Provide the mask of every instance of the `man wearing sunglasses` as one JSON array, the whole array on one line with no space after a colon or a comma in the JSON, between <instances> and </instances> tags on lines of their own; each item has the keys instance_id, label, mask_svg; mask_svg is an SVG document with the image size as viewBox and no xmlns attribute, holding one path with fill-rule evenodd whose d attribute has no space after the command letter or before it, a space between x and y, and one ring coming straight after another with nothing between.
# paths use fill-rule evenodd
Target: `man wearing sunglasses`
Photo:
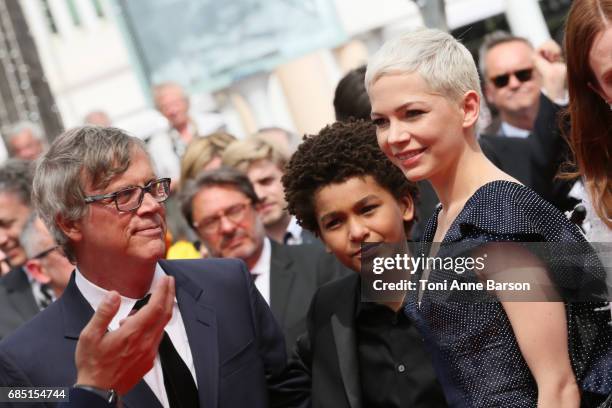
<instances>
[{"instance_id":1,"label":"man wearing sunglasses","mask_svg":"<svg viewBox=\"0 0 612 408\"><path fill-rule=\"evenodd\" d=\"M565 67L560 63L560 48L554 43L549 41L535 51L527 40L501 31L496 31L486 36L479 53L480 59L480 68L484 81L484 88L487 100L498 112L500 121L496 121L483 133L525 138L531 133L540 109L542 91L551 101L559 101L565 99Z\"/></svg>"},{"instance_id":2,"label":"man wearing sunglasses","mask_svg":"<svg viewBox=\"0 0 612 408\"><path fill-rule=\"evenodd\" d=\"M119 391L123 407L245 407L269 407L277 377L285 368L286 356L282 335L267 305L257 291L245 266L241 261L216 259L164 261L166 228L164 202L169 196L170 179L157 177L143 142L113 127L86 126L69 130L57 137L38 164L33 186L33 199L41 216L65 254L76 266L63 295L45 310L0 343L0 386L37 386L74 387L76 395L87 396L81 406L95 406L94 401L114 406ZM128 381L133 388L120 386L121 368L133 366L135 358L145 362L144 378ZM96 322L97 310L108 308L112 299L113 306L107 329L82 332L90 320ZM167 325L131 325L145 309ZM164 288L166 301L159 302L159 291L154 288ZM118 375L108 375L113 366L119 369ZM86 356L76 344L86 345ZM147 308L150 298L155 308Z\"/></svg>"},{"instance_id":3,"label":"man wearing sunglasses","mask_svg":"<svg viewBox=\"0 0 612 408\"><path fill-rule=\"evenodd\" d=\"M561 59L561 48L555 43L549 40L535 50L526 39L498 31L488 35L480 49L480 69L488 102L497 109L499 116L479 137L480 144L487 157L499 167L531 188L562 211L572 209L575 203L568 196L570 184L555 178L560 164L566 160L567 146L562 137L558 117L560 111L567 98L565 82L566 68Z\"/></svg>"}]
</instances>

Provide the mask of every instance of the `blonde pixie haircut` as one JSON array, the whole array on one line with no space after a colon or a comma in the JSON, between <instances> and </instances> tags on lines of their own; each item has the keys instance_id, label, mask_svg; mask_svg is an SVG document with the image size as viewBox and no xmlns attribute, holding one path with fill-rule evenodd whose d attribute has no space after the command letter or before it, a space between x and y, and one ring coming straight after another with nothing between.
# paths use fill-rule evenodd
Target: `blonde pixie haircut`
<instances>
[{"instance_id":1,"label":"blonde pixie haircut","mask_svg":"<svg viewBox=\"0 0 612 408\"><path fill-rule=\"evenodd\" d=\"M283 170L289 159L287 153L283 150L277 148L273 145L259 136L255 135L242 140L232 143L225 151L222 157L223 164L236 169L242 172L246 172L251 164L260 160L268 160L275 164L279 169Z\"/></svg>"},{"instance_id":2,"label":"blonde pixie haircut","mask_svg":"<svg viewBox=\"0 0 612 408\"><path fill-rule=\"evenodd\" d=\"M464 45L447 33L436 29L419 29L413 32L406 33L397 38L387 41L369 60L365 76L365 85L368 92L373 83L383 76L391 74L405 74L418 73L428 84L432 90L452 100L457 101L461 100L467 91L476 91L482 98L482 93L477 68L471 54Z\"/></svg>"},{"instance_id":3,"label":"blonde pixie haircut","mask_svg":"<svg viewBox=\"0 0 612 408\"><path fill-rule=\"evenodd\" d=\"M216 157L221 158L224 150L237 139L233 135L223 132L216 132L203 137L194 139L187 147L181 161L181 184L194 177L209 163Z\"/></svg>"}]
</instances>

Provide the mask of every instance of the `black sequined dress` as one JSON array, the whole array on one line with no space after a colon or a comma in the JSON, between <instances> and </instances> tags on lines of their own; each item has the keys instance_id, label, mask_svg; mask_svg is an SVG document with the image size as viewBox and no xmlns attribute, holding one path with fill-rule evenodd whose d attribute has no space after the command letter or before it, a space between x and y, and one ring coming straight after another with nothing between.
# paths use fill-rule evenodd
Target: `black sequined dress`
<instances>
[{"instance_id":1,"label":"black sequined dress","mask_svg":"<svg viewBox=\"0 0 612 408\"><path fill-rule=\"evenodd\" d=\"M434 361L434 365L450 406L487 408L500 407L531 408L537 406L537 386L517 343L509 320L500 301L469 301L438 296L426 290L420 296L415 290L407 295L405 312L415 323L421 332ZM530 189L517 183L499 180L483 185L467 202L445 236L437 257L457 256L457 248L496 242L567 242L588 245L578 229L555 208ZM610 315L608 311L597 311L598 307L606 304L595 302L566 302L570 361L583 395L583 403L602 400L612 389L612 330L609 324ZM430 220L424 234L423 253L428 252L436 230L439 207ZM449 273L433 269L428 276L428 282L438 282L452 278ZM465 273L462 278L466 280L477 280L475 274Z\"/></svg>"}]
</instances>

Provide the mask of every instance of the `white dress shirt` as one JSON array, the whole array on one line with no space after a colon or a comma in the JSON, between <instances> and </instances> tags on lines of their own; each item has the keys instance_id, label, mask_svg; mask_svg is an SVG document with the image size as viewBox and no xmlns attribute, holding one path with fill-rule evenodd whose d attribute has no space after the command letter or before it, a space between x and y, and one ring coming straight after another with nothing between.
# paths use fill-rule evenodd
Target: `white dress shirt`
<instances>
[{"instance_id":1,"label":"white dress shirt","mask_svg":"<svg viewBox=\"0 0 612 408\"><path fill-rule=\"evenodd\" d=\"M498 133L499 136L514 137L525 138L529 137L531 131L516 127L506 122L502 121ZM563 97L558 99L551 99L543 87L540 91L555 104L564 107L568 105L569 101L569 94L566 89Z\"/></svg>"},{"instance_id":2,"label":"white dress shirt","mask_svg":"<svg viewBox=\"0 0 612 408\"><path fill-rule=\"evenodd\" d=\"M177 301L175 296L172 316L165 329L169 336L176 350L185 363L192 375L197 387L197 382L194 364L185 328L180 312ZM161 363L159 356L157 354L153 367L143 378L149 387L161 403L163 407L170 408L169 402L165 388ZM109 292L89 281L82 275L77 266L75 274L75 282L79 290L95 311L97 309L104 297ZM120 321L128 316L138 299L134 299L122 296L119 309L117 313L110 323L108 328L109 332L118 329ZM166 274L158 263L157 263L152 282L151 288L155 287L156 283Z\"/></svg>"},{"instance_id":3,"label":"white dress shirt","mask_svg":"<svg viewBox=\"0 0 612 408\"><path fill-rule=\"evenodd\" d=\"M297 222L296 216L292 216L289 224L286 230L284 240L286 245L299 245L303 243L302 234L303 229Z\"/></svg>"},{"instance_id":4,"label":"white dress shirt","mask_svg":"<svg viewBox=\"0 0 612 408\"><path fill-rule=\"evenodd\" d=\"M255 285L269 306L270 304L270 278L271 256L271 244L269 238L265 237L264 240L262 252L254 267L251 269L250 273L255 276L254 281Z\"/></svg>"},{"instance_id":5,"label":"white dress shirt","mask_svg":"<svg viewBox=\"0 0 612 408\"><path fill-rule=\"evenodd\" d=\"M511 137L526 138L530 135L530 131L513 126L506 122L502 122L500 127L499 134L501 136Z\"/></svg>"}]
</instances>

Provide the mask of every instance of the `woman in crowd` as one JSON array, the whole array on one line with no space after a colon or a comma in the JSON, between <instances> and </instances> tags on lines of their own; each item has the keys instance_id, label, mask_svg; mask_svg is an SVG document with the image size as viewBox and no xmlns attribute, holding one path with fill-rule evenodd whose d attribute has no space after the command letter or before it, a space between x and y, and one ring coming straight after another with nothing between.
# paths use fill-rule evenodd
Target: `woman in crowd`
<instances>
[{"instance_id":1,"label":"woman in crowd","mask_svg":"<svg viewBox=\"0 0 612 408\"><path fill-rule=\"evenodd\" d=\"M484 156L476 140L475 125L478 118L481 95L478 74L470 52L451 36L438 30L419 30L386 43L368 63L365 82L372 106L372 120L376 127L379 146L410 181L429 180L441 202L425 230L424 241L445 244L426 248L430 256L445 257L458 255L449 244L492 245L487 264L490 270L462 275L463 279L502 278L513 281L503 270L513 267L512 272L529 269L528 278L545 279L549 274L556 283L555 271L547 271L542 263L517 242L555 242L580 243L585 241L577 228L556 209L531 190L497 168ZM593 312L593 305L556 302L514 302L503 299L503 291L493 292L502 301L468 302L452 302L428 290L419 290L407 296L405 311L413 320L431 348L437 371L450 405L458 407L566 407L593 406L604 399L612 384L611 372L600 369L598 364L610 357L611 335L606 312ZM435 269L421 271L417 279L435 283L460 276ZM496 252L495 242L510 242ZM587 323L579 328L576 321Z\"/></svg>"},{"instance_id":2,"label":"woman in crowd","mask_svg":"<svg viewBox=\"0 0 612 408\"><path fill-rule=\"evenodd\" d=\"M184 183L188 180L193 178L200 172L204 170L211 170L220 167L222 163L221 157L228 145L237 140L233 135L223 132L216 132L201 138L196 139L188 145L181 160L181 182Z\"/></svg>"},{"instance_id":3,"label":"woman in crowd","mask_svg":"<svg viewBox=\"0 0 612 408\"><path fill-rule=\"evenodd\" d=\"M215 169L221 167L222 162L221 157L226 147L237 139L233 135L223 132L216 132L200 138L195 139L189 143L181 160L181 186L202 171ZM176 242L167 250L167 259L195 259L203 257L208 257L208 250L197 240L195 235L182 216L179 213L176 218L180 219L178 230L182 233L180 237L176 237Z\"/></svg>"},{"instance_id":4,"label":"woman in crowd","mask_svg":"<svg viewBox=\"0 0 612 408\"><path fill-rule=\"evenodd\" d=\"M578 172L575 176L582 176L582 182L576 187L580 192L585 186L585 194L580 194L587 211L585 222L587 237L592 242L612 242L612 178L610 162L612 151L612 0L577 0L572 3L566 25L565 49L568 70L569 108L571 127L569 140L574 154Z\"/></svg>"}]
</instances>

